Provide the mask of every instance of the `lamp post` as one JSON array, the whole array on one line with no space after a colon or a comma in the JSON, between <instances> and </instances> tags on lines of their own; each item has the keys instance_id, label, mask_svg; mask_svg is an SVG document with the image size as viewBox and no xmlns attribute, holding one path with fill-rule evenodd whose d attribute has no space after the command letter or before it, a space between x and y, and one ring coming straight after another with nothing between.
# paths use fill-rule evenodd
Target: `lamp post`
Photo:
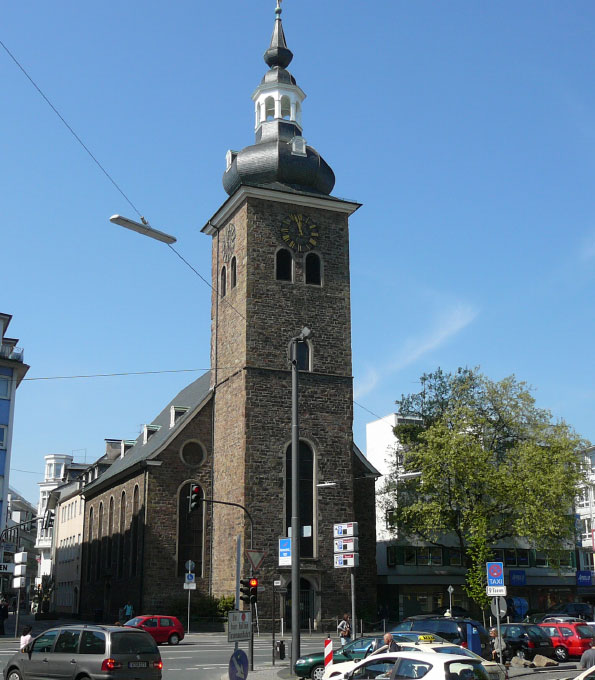
<instances>
[{"instance_id":1,"label":"lamp post","mask_svg":"<svg viewBox=\"0 0 595 680\"><path fill-rule=\"evenodd\" d=\"M300 609L299 605L300 585L300 542L301 532L299 512L299 423L298 400L299 393L298 386L298 346L300 342L305 342L313 332L305 326L297 337L292 338L291 343L292 398L292 445L291 468L292 481L291 488L292 499L291 518L291 618L292 636L291 667L294 668L300 653Z\"/></svg>"},{"instance_id":2,"label":"lamp post","mask_svg":"<svg viewBox=\"0 0 595 680\"><path fill-rule=\"evenodd\" d=\"M144 217L141 217L142 223L140 223L117 214L110 217L110 222L134 231L141 234L170 245L176 242L176 238L164 232L162 232L151 227Z\"/></svg>"}]
</instances>

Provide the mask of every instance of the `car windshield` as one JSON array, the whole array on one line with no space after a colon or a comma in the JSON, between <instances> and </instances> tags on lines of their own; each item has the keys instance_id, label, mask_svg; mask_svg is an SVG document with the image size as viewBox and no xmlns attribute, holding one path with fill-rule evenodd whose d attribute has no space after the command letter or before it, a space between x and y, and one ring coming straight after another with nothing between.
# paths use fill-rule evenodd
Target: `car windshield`
<instances>
[{"instance_id":1,"label":"car windshield","mask_svg":"<svg viewBox=\"0 0 595 680\"><path fill-rule=\"evenodd\" d=\"M530 639L543 641L548 639L548 636L544 629L536 625L532 626L527 626L524 631L527 633Z\"/></svg>"},{"instance_id":2,"label":"car windshield","mask_svg":"<svg viewBox=\"0 0 595 680\"><path fill-rule=\"evenodd\" d=\"M586 625L577 625L576 628L577 635L581 638L591 638L595 637L595 633L591 627Z\"/></svg>"},{"instance_id":3,"label":"car windshield","mask_svg":"<svg viewBox=\"0 0 595 680\"><path fill-rule=\"evenodd\" d=\"M136 617L123 624L126 626L133 627L138 626L141 624L142 620L140 617Z\"/></svg>"},{"instance_id":4,"label":"car windshield","mask_svg":"<svg viewBox=\"0 0 595 680\"><path fill-rule=\"evenodd\" d=\"M469 650L459 646L443 646L433 648L433 651L440 653L455 654L472 658L481 658Z\"/></svg>"},{"instance_id":5,"label":"car windshield","mask_svg":"<svg viewBox=\"0 0 595 680\"><path fill-rule=\"evenodd\" d=\"M158 649L154 640L150 635L133 632L124 632L119 632L113 633L111 639L111 652L112 656L119 654L159 654Z\"/></svg>"},{"instance_id":6,"label":"car windshield","mask_svg":"<svg viewBox=\"0 0 595 680\"><path fill-rule=\"evenodd\" d=\"M488 680L488 675L481 663L469 660L468 662L452 661L445 664L445 676L446 680Z\"/></svg>"}]
</instances>

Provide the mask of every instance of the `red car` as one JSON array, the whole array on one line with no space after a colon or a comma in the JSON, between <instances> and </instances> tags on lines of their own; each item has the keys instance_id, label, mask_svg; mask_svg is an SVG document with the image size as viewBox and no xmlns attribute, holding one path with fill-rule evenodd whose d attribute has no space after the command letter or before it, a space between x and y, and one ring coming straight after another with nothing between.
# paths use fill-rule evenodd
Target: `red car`
<instances>
[{"instance_id":1,"label":"red car","mask_svg":"<svg viewBox=\"0 0 595 680\"><path fill-rule=\"evenodd\" d=\"M149 633L154 639L157 644L163 643L167 643L171 645L177 645L184 637L184 630L182 625L178 619L173 616L151 615L140 615L128 621L124 625L126 626L139 628Z\"/></svg>"},{"instance_id":2,"label":"red car","mask_svg":"<svg viewBox=\"0 0 595 680\"><path fill-rule=\"evenodd\" d=\"M560 661L566 661L570 655L580 657L586 649L590 648L593 637L595 637L595 631L588 625L584 622L548 622L539 624L539 625L551 639L555 650L555 656Z\"/></svg>"}]
</instances>

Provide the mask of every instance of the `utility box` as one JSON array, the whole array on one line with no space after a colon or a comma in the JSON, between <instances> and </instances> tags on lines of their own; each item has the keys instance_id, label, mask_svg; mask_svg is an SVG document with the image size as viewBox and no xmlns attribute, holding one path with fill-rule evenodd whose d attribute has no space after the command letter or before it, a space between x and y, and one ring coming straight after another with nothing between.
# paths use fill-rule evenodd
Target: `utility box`
<instances>
[{"instance_id":1,"label":"utility box","mask_svg":"<svg viewBox=\"0 0 595 680\"><path fill-rule=\"evenodd\" d=\"M285 659L286 652L286 648L284 640L277 640L275 644L275 658L281 660Z\"/></svg>"}]
</instances>

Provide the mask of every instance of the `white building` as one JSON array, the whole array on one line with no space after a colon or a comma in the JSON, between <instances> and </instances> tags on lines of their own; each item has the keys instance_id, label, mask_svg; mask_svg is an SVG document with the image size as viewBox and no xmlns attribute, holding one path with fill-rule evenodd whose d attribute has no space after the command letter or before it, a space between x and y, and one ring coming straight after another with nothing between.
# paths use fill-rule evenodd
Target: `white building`
<instances>
[{"instance_id":1,"label":"white building","mask_svg":"<svg viewBox=\"0 0 595 680\"><path fill-rule=\"evenodd\" d=\"M37 511L38 520L37 533L37 540L35 546L40 558L37 576L36 585L40 585L43 576L48 576L52 574L52 556L53 526L47 526L47 519L50 515L56 521L53 512L45 514L48 508L48 502L51 492L59 486L76 477L89 466L84 463L73 463L73 457L65 454L50 454L45 456L45 472L43 481L39 482L40 494Z\"/></svg>"},{"instance_id":2,"label":"white building","mask_svg":"<svg viewBox=\"0 0 595 680\"><path fill-rule=\"evenodd\" d=\"M579 539L581 546L584 550L582 554L584 559L581 568L585 570L595 571L595 563L594 559L595 547L595 445L585 450L585 462L587 473L587 483L582 489L581 493L577 499L576 504L577 523L579 528L580 534ZM592 584L595 585L595 577Z\"/></svg>"}]
</instances>

